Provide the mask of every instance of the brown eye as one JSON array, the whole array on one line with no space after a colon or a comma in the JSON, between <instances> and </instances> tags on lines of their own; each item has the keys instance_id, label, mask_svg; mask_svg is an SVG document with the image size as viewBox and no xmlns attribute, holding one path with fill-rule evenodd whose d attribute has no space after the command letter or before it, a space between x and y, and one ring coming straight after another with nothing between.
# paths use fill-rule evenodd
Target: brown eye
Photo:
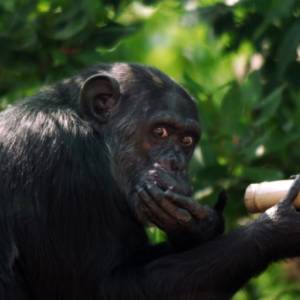
<instances>
[{"instance_id":1,"label":"brown eye","mask_svg":"<svg viewBox=\"0 0 300 300\"><path fill-rule=\"evenodd\" d=\"M168 132L166 128L162 127L156 127L153 131L154 135L160 138L167 138L168 136Z\"/></svg>"},{"instance_id":2,"label":"brown eye","mask_svg":"<svg viewBox=\"0 0 300 300\"><path fill-rule=\"evenodd\" d=\"M185 146L188 147L193 145L194 141L193 137L189 136L186 136L181 139L181 143Z\"/></svg>"}]
</instances>

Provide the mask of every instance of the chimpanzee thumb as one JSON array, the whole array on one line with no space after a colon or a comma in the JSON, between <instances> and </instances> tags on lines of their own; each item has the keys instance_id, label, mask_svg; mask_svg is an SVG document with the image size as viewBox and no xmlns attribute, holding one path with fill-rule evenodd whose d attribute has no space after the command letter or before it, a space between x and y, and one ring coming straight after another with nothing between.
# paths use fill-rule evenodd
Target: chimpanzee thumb
<instances>
[{"instance_id":1,"label":"chimpanzee thumb","mask_svg":"<svg viewBox=\"0 0 300 300\"><path fill-rule=\"evenodd\" d=\"M227 193L225 190L223 190L219 193L217 202L214 206L214 208L218 213L222 214L227 203L228 198Z\"/></svg>"}]
</instances>

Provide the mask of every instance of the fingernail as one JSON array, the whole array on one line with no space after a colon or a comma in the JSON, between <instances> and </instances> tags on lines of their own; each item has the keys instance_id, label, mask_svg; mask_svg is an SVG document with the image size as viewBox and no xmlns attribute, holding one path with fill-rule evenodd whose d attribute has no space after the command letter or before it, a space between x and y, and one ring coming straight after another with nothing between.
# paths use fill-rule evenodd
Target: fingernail
<instances>
[{"instance_id":1,"label":"fingernail","mask_svg":"<svg viewBox=\"0 0 300 300\"><path fill-rule=\"evenodd\" d=\"M192 217L190 214L185 211L181 210L181 212L179 218L180 220L187 223L187 222L191 221Z\"/></svg>"},{"instance_id":2,"label":"fingernail","mask_svg":"<svg viewBox=\"0 0 300 300\"><path fill-rule=\"evenodd\" d=\"M186 222L190 222L192 218L191 215L187 214L182 218L182 221Z\"/></svg>"}]
</instances>

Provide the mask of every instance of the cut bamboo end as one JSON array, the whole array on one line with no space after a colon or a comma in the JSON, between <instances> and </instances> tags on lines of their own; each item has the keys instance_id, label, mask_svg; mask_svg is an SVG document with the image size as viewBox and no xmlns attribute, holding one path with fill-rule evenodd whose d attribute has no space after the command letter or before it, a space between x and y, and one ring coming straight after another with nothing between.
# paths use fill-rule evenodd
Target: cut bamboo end
<instances>
[{"instance_id":1,"label":"cut bamboo end","mask_svg":"<svg viewBox=\"0 0 300 300\"><path fill-rule=\"evenodd\" d=\"M246 189L244 198L246 209L251 213L257 213L266 211L269 208L276 204L285 197L287 193L293 182L293 180L280 180L278 181L274 181L258 183L250 184ZM300 208L300 192L295 200L294 204L296 208Z\"/></svg>"}]
</instances>

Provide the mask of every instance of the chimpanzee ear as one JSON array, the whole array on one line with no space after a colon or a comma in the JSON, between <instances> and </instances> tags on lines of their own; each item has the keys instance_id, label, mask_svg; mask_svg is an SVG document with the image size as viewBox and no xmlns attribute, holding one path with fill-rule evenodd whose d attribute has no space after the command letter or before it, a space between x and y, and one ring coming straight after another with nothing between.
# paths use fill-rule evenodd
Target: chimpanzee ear
<instances>
[{"instance_id":1,"label":"chimpanzee ear","mask_svg":"<svg viewBox=\"0 0 300 300\"><path fill-rule=\"evenodd\" d=\"M98 124L102 124L106 123L109 119L111 111L118 105L120 97L120 88L119 84L117 80L111 76L106 74L97 74L88 78L83 84L81 89L80 98L80 106L81 112L85 118Z\"/></svg>"}]
</instances>

